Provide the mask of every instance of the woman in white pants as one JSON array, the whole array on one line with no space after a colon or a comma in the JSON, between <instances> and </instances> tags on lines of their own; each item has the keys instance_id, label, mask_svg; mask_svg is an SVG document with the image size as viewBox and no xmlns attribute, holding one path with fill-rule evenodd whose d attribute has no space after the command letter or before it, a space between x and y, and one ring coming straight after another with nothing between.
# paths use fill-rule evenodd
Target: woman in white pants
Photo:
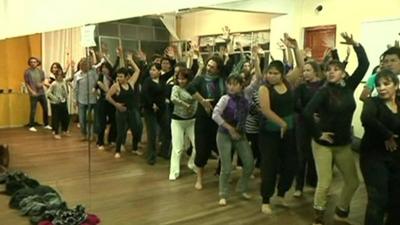
<instances>
[{"instance_id":1,"label":"woman in white pants","mask_svg":"<svg viewBox=\"0 0 400 225\"><path fill-rule=\"evenodd\" d=\"M192 78L190 70L186 69L182 69L177 73L176 78L177 84L172 89L171 96L171 100L174 105L174 109L171 118L172 151L170 163L170 167L169 180L175 180L179 177L180 171L180 161L181 155L185 148L185 141L187 136L190 140L193 146L193 150L187 165L191 169L195 171L194 159L195 157L194 133L195 115L197 108L197 101L187 92L185 88Z\"/></svg>"}]
</instances>

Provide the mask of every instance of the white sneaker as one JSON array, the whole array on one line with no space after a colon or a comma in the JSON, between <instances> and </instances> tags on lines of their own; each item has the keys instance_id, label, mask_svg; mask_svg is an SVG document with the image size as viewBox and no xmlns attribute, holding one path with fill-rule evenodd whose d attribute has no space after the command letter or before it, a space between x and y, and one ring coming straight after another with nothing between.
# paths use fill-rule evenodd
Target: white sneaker
<instances>
[{"instance_id":1,"label":"white sneaker","mask_svg":"<svg viewBox=\"0 0 400 225\"><path fill-rule=\"evenodd\" d=\"M253 197L251 195L245 192L241 193L242 198L246 200L249 200Z\"/></svg>"},{"instance_id":2,"label":"white sneaker","mask_svg":"<svg viewBox=\"0 0 400 225\"><path fill-rule=\"evenodd\" d=\"M293 194L294 197L299 198L302 196L302 191L298 190L296 190Z\"/></svg>"},{"instance_id":3,"label":"white sneaker","mask_svg":"<svg viewBox=\"0 0 400 225\"><path fill-rule=\"evenodd\" d=\"M139 150L132 150L132 153L136 155L141 156L143 155L143 152Z\"/></svg>"},{"instance_id":4,"label":"white sneaker","mask_svg":"<svg viewBox=\"0 0 400 225\"><path fill-rule=\"evenodd\" d=\"M62 137L58 134L55 134L54 137L55 139L60 140L61 138Z\"/></svg>"},{"instance_id":5,"label":"white sneaker","mask_svg":"<svg viewBox=\"0 0 400 225\"><path fill-rule=\"evenodd\" d=\"M104 146L103 145L99 145L98 147L97 145L98 150L102 150L100 151L104 150Z\"/></svg>"},{"instance_id":6,"label":"white sneaker","mask_svg":"<svg viewBox=\"0 0 400 225\"><path fill-rule=\"evenodd\" d=\"M37 132L37 129L35 127L31 127L30 126L29 131L33 132Z\"/></svg>"},{"instance_id":7,"label":"white sneaker","mask_svg":"<svg viewBox=\"0 0 400 225\"><path fill-rule=\"evenodd\" d=\"M196 174L197 174L198 170L198 168L193 164L188 164L187 167L191 170Z\"/></svg>"},{"instance_id":8,"label":"white sneaker","mask_svg":"<svg viewBox=\"0 0 400 225\"><path fill-rule=\"evenodd\" d=\"M66 137L70 136L71 136L71 135L70 131L66 131L62 132L63 137L64 136L68 136Z\"/></svg>"},{"instance_id":9,"label":"white sneaker","mask_svg":"<svg viewBox=\"0 0 400 225\"><path fill-rule=\"evenodd\" d=\"M52 127L50 125L46 125L45 127L44 125L44 129L52 130Z\"/></svg>"},{"instance_id":10,"label":"white sneaker","mask_svg":"<svg viewBox=\"0 0 400 225\"><path fill-rule=\"evenodd\" d=\"M115 153L114 158L118 159L122 157L121 156L120 153Z\"/></svg>"},{"instance_id":11,"label":"white sneaker","mask_svg":"<svg viewBox=\"0 0 400 225\"><path fill-rule=\"evenodd\" d=\"M289 207L289 205L284 198L285 197L278 197L276 198L277 202L276 200L276 205L284 207Z\"/></svg>"},{"instance_id":12,"label":"white sneaker","mask_svg":"<svg viewBox=\"0 0 400 225\"><path fill-rule=\"evenodd\" d=\"M176 180L178 177L178 175L170 174L169 176L169 180L172 181Z\"/></svg>"},{"instance_id":13,"label":"white sneaker","mask_svg":"<svg viewBox=\"0 0 400 225\"><path fill-rule=\"evenodd\" d=\"M272 214L272 210L270 206L270 204L263 204L262 203L261 212L268 215Z\"/></svg>"},{"instance_id":14,"label":"white sneaker","mask_svg":"<svg viewBox=\"0 0 400 225\"><path fill-rule=\"evenodd\" d=\"M219 205L222 206L226 206L227 204L227 200L225 198L221 198L219 201Z\"/></svg>"}]
</instances>

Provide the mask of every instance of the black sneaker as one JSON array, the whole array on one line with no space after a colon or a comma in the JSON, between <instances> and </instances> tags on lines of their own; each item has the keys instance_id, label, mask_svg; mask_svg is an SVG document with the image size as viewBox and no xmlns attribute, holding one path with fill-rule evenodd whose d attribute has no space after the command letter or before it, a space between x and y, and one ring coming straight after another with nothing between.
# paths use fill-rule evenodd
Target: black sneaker
<instances>
[{"instance_id":1,"label":"black sneaker","mask_svg":"<svg viewBox=\"0 0 400 225\"><path fill-rule=\"evenodd\" d=\"M314 220L312 224L313 225L324 225L324 215L325 211L323 210L321 210L315 209L315 215Z\"/></svg>"},{"instance_id":2,"label":"black sneaker","mask_svg":"<svg viewBox=\"0 0 400 225\"><path fill-rule=\"evenodd\" d=\"M334 220L343 222L347 222L348 223L349 209L348 210L344 210L338 207L336 207L335 210Z\"/></svg>"}]
</instances>

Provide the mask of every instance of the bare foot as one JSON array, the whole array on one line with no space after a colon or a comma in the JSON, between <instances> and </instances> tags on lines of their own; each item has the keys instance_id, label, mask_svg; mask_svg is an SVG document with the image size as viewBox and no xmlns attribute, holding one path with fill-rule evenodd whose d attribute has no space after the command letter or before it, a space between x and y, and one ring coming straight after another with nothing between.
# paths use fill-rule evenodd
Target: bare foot
<instances>
[{"instance_id":1,"label":"bare foot","mask_svg":"<svg viewBox=\"0 0 400 225\"><path fill-rule=\"evenodd\" d=\"M198 181L195 183L195 188L196 190L200 190L204 187L202 187L202 183Z\"/></svg>"}]
</instances>

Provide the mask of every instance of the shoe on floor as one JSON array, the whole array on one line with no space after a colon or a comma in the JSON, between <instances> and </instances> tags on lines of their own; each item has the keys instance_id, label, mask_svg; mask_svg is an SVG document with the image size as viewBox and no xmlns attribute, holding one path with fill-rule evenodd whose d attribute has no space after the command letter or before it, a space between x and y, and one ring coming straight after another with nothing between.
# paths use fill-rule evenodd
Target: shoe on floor
<instances>
[{"instance_id":1,"label":"shoe on floor","mask_svg":"<svg viewBox=\"0 0 400 225\"><path fill-rule=\"evenodd\" d=\"M284 197L279 197L279 196L276 198L277 202L276 200L276 205L283 207L289 207L289 205L286 201Z\"/></svg>"},{"instance_id":2,"label":"shoe on floor","mask_svg":"<svg viewBox=\"0 0 400 225\"><path fill-rule=\"evenodd\" d=\"M143 152L139 150L132 150L132 153L136 155L141 156L143 155Z\"/></svg>"},{"instance_id":3,"label":"shoe on floor","mask_svg":"<svg viewBox=\"0 0 400 225\"><path fill-rule=\"evenodd\" d=\"M312 224L313 225L324 225L324 215L325 211L323 210L319 210L315 209L315 215L314 220Z\"/></svg>"},{"instance_id":4,"label":"shoe on floor","mask_svg":"<svg viewBox=\"0 0 400 225\"><path fill-rule=\"evenodd\" d=\"M268 215L272 214L272 210L270 206L270 204L263 204L262 203L261 212Z\"/></svg>"},{"instance_id":5,"label":"shoe on floor","mask_svg":"<svg viewBox=\"0 0 400 225\"><path fill-rule=\"evenodd\" d=\"M253 197L251 195L245 192L241 193L242 198L246 200L249 200Z\"/></svg>"},{"instance_id":6,"label":"shoe on floor","mask_svg":"<svg viewBox=\"0 0 400 225\"><path fill-rule=\"evenodd\" d=\"M51 130L52 130L52 127L50 125L46 125L45 127L44 125L44 129Z\"/></svg>"},{"instance_id":7,"label":"shoe on floor","mask_svg":"<svg viewBox=\"0 0 400 225\"><path fill-rule=\"evenodd\" d=\"M225 198L222 198L220 199L218 204L220 205L218 206L226 206L227 204L227 202Z\"/></svg>"},{"instance_id":8,"label":"shoe on floor","mask_svg":"<svg viewBox=\"0 0 400 225\"><path fill-rule=\"evenodd\" d=\"M298 198L302 197L302 193L303 195L302 191L298 190L296 190L293 194L294 197Z\"/></svg>"},{"instance_id":9,"label":"shoe on floor","mask_svg":"<svg viewBox=\"0 0 400 225\"><path fill-rule=\"evenodd\" d=\"M191 170L196 174L197 174L198 170L198 168L193 164L188 164L187 167Z\"/></svg>"},{"instance_id":10,"label":"shoe on floor","mask_svg":"<svg viewBox=\"0 0 400 225\"><path fill-rule=\"evenodd\" d=\"M118 159L122 157L121 156L120 153L115 153L114 156L114 158Z\"/></svg>"},{"instance_id":11,"label":"shoe on floor","mask_svg":"<svg viewBox=\"0 0 400 225\"><path fill-rule=\"evenodd\" d=\"M61 139L61 136L59 134L55 134L54 137L54 139L59 140Z\"/></svg>"},{"instance_id":12,"label":"shoe on floor","mask_svg":"<svg viewBox=\"0 0 400 225\"><path fill-rule=\"evenodd\" d=\"M169 176L169 180L172 181L176 180L179 176L178 174L170 174Z\"/></svg>"},{"instance_id":13,"label":"shoe on floor","mask_svg":"<svg viewBox=\"0 0 400 225\"><path fill-rule=\"evenodd\" d=\"M69 136L67 137L71 136L71 135L70 131L66 131L62 132L63 137L64 136Z\"/></svg>"},{"instance_id":14,"label":"shoe on floor","mask_svg":"<svg viewBox=\"0 0 400 225\"><path fill-rule=\"evenodd\" d=\"M101 151L105 149L103 145L99 145L97 146L98 150L102 150Z\"/></svg>"},{"instance_id":15,"label":"shoe on floor","mask_svg":"<svg viewBox=\"0 0 400 225\"><path fill-rule=\"evenodd\" d=\"M35 127L31 127L30 126L29 131L33 132L37 132L37 129Z\"/></svg>"},{"instance_id":16,"label":"shoe on floor","mask_svg":"<svg viewBox=\"0 0 400 225\"><path fill-rule=\"evenodd\" d=\"M349 210L344 210L338 207L335 208L334 220L337 221L346 223L351 224L348 219L349 214Z\"/></svg>"}]
</instances>

